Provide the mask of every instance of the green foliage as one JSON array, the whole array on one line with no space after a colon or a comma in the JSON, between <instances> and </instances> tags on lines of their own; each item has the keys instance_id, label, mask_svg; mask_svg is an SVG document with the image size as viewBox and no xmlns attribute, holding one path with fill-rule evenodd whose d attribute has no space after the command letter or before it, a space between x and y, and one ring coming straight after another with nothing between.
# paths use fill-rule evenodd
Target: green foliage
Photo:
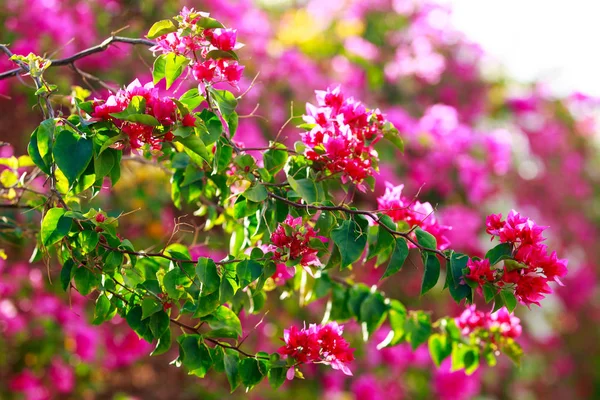
<instances>
[{"instance_id":1,"label":"green foliage","mask_svg":"<svg viewBox=\"0 0 600 400\"><path fill-rule=\"evenodd\" d=\"M489 260L492 266L503 260L512 258L512 245L509 243L501 243L488 251L484 257Z\"/></svg>"},{"instance_id":2,"label":"green foliage","mask_svg":"<svg viewBox=\"0 0 600 400\"><path fill-rule=\"evenodd\" d=\"M43 211L38 248L48 255L56 255L62 265L59 283L64 290L71 290L71 283L81 294L95 300L93 324L101 324L120 314L141 338L156 345L151 355L165 354L176 339L180 355L173 363L202 379L211 368L226 375L232 392L241 385L250 390L266 377L274 390L282 385L290 368L302 377L295 359L281 360L278 354L248 353L240 349L244 329L251 333L251 327L242 326L239 315L267 313L267 297L298 302L301 307L320 298L327 302L324 320L346 321L352 319L360 324L365 342L379 329L389 329L389 334L378 348L408 343L415 349L427 342L432 359L436 365L451 356L453 367L472 373L483 358L490 363L498 347L517 363L523 353L515 342L486 331L464 337L452 319L432 320L429 312L407 309L399 300L389 298L380 290L355 281L348 269L374 259L377 266L387 263L382 279L398 274L409 256L409 242L416 243L424 264L420 294L428 293L439 282L442 254L446 259L446 285L455 302L473 302L473 289L463 281L469 256L451 251L438 252L436 238L420 228L405 233L402 220L397 224L388 215L371 213L347 206L334 194L342 188L350 193L326 168L306 158L301 142L291 152L282 143L272 142L262 152L262 162L238 147L233 140L240 118L237 113L238 98L232 93L206 84L204 94L194 87L173 100L179 113L174 126L164 126L146 111L146 99L134 95L126 109L110 115L122 121L146 125L158 138L171 133L160 150L143 146L138 161L160 165L170 177L171 198L175 206L200 218L202 225L195 232L194 245L200 232L218 229L218 234L207 233L205 243L213 249L230 248L221 261L203 257L193 262L188 247L179 243L145 253L118 233L119 220L95 209L86 210L86 202L98 193L106 177L115 183L120 179L122 147L128 145L129 137L117 124L87 118L83 112L92 113L93 103L77 98L74 116L45 119L32 134L28 146L29 160L48 176L52 195L36 205ZM299 258L287 261L298 273L285 283L273 282L278 260L262 246L289 215L302 220L331 241L326 243L314 237L305 244L322 260L329 254L325 268L313 268L311 276ZM152 74L155 85L165 78L167 90L182 76L191 59L171 52L155 58ZM504 305L512 311L518 302L512 289L483 285L485 302L494 302L494 310ZM500 244L485 254L492 265L504 260L509 268L520 268L512 258L512 245ZM147 38L155 38L177 30L175 22L163 19L152 26ZM402 152L404 145L397 130L388 122L383 129L384 138ZM5 187L19 185L19 161L0 177ZM222 26L217 20L200 16L195 25L203 30ZM207 57L237 59L236 53L212 50ZM195 126L182 126L178 116L195 116ZM293 228L284 224L285 233L294 236Z\"/></svg>"},{"instance_id":3,"label":"green foliage","mask_svg":"<svg viewBox=\"0 0 600 400\"><path fill-rule=\"evenodd\" d=\"M196 334L185 334L178 337L177 341L179 344L179 356L178 360L188 371L189 375L194 375L198 377L203 378L211 367L212 367L213 363L210 353L201 336Z\"/></svg>"},{"instance_id":4,"label":"green foliage","mask_svg":"<svg viewBox=\"0 0 600 400\"><path fill-rule=\"evenodd\" d=\"M260 367L260 361L250 358L246 358L240 362L239 367L240 380L247 388L251 388L258 384L263 379L264 375Z\"/></svg>"},{"instance_id":5,"label":"green foliage","mask_svg":"<svg viewBox=\"0 0 600 400\"><path fill-rule=\"evenodd\" d=\"M56 243L65 237L69 232L71 228L73 219L69 217L65 216L66 211L62 208L52 208L46 212L46 214L43 219L40 234L42 244L47 247Z\"/></svg>"},{"instance_id":6,"label":"green foliage","mask_svg":"<svg viewBox=\"0 0 600 400\"><path fill-rule=\"evenodd\" d=\"M440 273L440 263L438 259L435 255L431 254L425 257L425 269L422 281L421 290L421 296L433 288L437 283L439 279Z\"/></svg>"},{"instance_id":7,"label":"green foliage","mask_svg":"<svg viewBox=\"0 0 600 400\"><path fill-rule=\"evenodd\" d=\"M332 230L331 235L334 242L338 248L341 256L341 267L345 268L357 261L364 251L367 241L367 236L365 232L362 232L360 226L353 220L344 220L337 229Z\"/></svg>"},{"instance_id":8,"label":"green foliage","mask_svg":"<svg viewBox=\"0 0 600 400\"><path fill-rule=\"evenodd\" d=\"M449 270L447 270L447 286L452 297L456 302L460 302L463 299L467 299L468 303L472 301L472 289L463 280L463 271L468 263L469 257L463 254L451 252L449 264Z\"/></svg>"},{"instance_id":9,"label":"green foliage","mask_svg":"<svg viewBox=\"0 0 600 400\"><path fill-rule=\"evenodd\" d=\"M196 275L198 278L201 285L201 292L203 296L209 295L219 289L221 282L221 278L218 273L216 265L212 259L202 257L198 259L198 262L196 266Z\"/></svg>"},{"instance_id":10,"label":"green foliage","mask_svg":"<svg viewBox=\"0 0 600 400\"><path fill-rule=\"evenodd\" d=\"M153 24L148 32L147 37L150 39L154 39L166 34L177 31L177 27L172 20L162 20Z\"/></svg>"},{"instance_id":11,"label":"green foliage","mask_svg":"<svg viewBox=\"0 0 600 400\"><path fill-rule=\"evenodd\" d=\"M234 95L230 92L226 90L222 90L210 88L209 87L208 91L215 103L218 110L224 117L226 121L229 121L237 106L237 100Z\"/></svg>"},{"instance_id":12,"label":"green foliage","mask_svg":"<svg viewBox=\"0 0 600 400\"><path fill-rule=\"evenodd\" d=\"M263 158L265 167L271 175L274 175L278 172L283 169L288 159L288 154L286 150L284 145L276 143L272 143L271 146L272 148L268 150L263 153Z\"/></svg>"},{"instance_id":13,"label":"green foliage","mask_svg":"<svg viewBox=\"0 0 600 400\"><path fill-rule=\"evenodd\" d=\"M75 182L83 173L92 159L93 151L93 144L92 140L82 137L78 134L69 130L65 129L57 133L55 142L52 151L53 158L57 165L68 180L70 185L74 185Z\"/></svg>"},{"instance_id":14,"label":"green foliage","mask_svg":"<svg viewBox=\"0 0 600 400\"><path fill-rule=\"evenodd\" d=\"M219 306L216 311L209 315L201 318L201 320L207 322L212 330L205 335L208 337L236 338L242 336L242 329L240 321L237 315L230 309L224 306Z\"/></svg>"},{"instance_id":15,"label":"green foliage","mask_svg":"<svg viewBox=\"0 0 600 400\"><path fill-rule=\"evenodd\" d=\"M403 238L396 238L394 244L393 243L394 248L388 265L384 274L381 279L388 277L400 271L405 261L408 256L409 252L408 246L406 242Z\"/></svg>"},{"instance_id":16,"label":"green foliage","mask_svg":"<svg viewBox=\"0 0 600 400\"><path fill-rule=\"evenodd\" d=\"M190 60L186 57L181 55L177 55L173 53L166 54L164 69L164 75L166 82L166 88L169 89L172 85L181 75L188 64Z\"/></svg>"}]
</instances>

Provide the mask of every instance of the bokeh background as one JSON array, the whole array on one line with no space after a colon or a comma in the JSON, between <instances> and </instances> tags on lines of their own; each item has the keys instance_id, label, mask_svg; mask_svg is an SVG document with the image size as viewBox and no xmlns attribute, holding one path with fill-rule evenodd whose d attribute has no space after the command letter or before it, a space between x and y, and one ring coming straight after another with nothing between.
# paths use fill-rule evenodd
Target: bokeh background
<instances>
[{"instance_id":1,"label":"bokeh background","mask_svg":"<svg viewBox=\"0 0 600 400\"><path fill-rule=\"evenodd\" d=\"M27 232L0 232L7 260L0 260L0 399L174 399L211 398L456 399L553 399L600 398L600 306L597 283L599 248L597 244L600 215L599 131L597 123L600 89L598 57L594 55L592 2L576 1L561 6L535 1L320 0L304 1L269 0L145 1L109 0L1 0L0 5L0 41L19 54L31 52L58 59L99 43L115 32L128 37L142 37L154 21L177 14L183 5L206 11L238 31L238 40L247 45L238 54L246 69L240 89L247 92L240 103L240 126L235 140L259 147L277 134L291 114L300 115L317 90L338 84L371 107L379 107L400 130L407 147L403 155L390 148L378 148L382 160L374 194L362 195L358 203L373 209L387 182L405 185L405 194L434 204L439 221L454 228L448 234L453 248L480 256L488 246L483 223L486 214L516 209L550 228L548 245L569 261L570 272L564 283L537 308L518 310L525 330L519 341L526 353L520 368L501 358L495 368L482 368L471 376L451 371L448 363L436 370L425 347L414 352L404 346L378 351L376 342L361 344L358 327L348 324L347 331L359 356L352 378L324 368L307 369L306 380L289 382L275 393L264 383L249 393L229 393L227 384L216 373L201 381L168 364L176 354L148 357L151 346L140 340L118 319L100 327L92 325L93 299L64 294L53 282L60 266L28 263L32 250ZM121 182L95 201L112 214L133 211L121 226L139 247L165 245L180 215L195 227L201 226L205 216L191 217L195 209L176 210L170 203L169 176L158 167L127 163ZM49 69L47 79L59 85L62 95L53 99L67 106L72 85L79 85L100 99L110 94L104 85L118 89L136 78L150 82L152 57L147 48L120 45L76 63L77 68L90 75L85 80L70 67ZM41 119L27 77L0 80L0 140L12 144L0 148L1 157L24 154L29 135ZM279 346L282 328L298 321L320 321L324 304L316 302L302 309L292 299L278 299L276 290L269 300L268 315L247 315L243 321L250 347L273 350ZM435 316L458 315L462 310L438 289L419 299L419 272L406 268L382 288L390 296L400 299L409 307L432 309ZM176 240L194 245L196 255L223 257L227 241L198 230L177 233ZM372 285L382 273L368 264L356 269L356 277ZM35 224L36 215L3 211L3 217ZM299 136L294 126L286 126L281 136L292 144ZM15 67L2 54L0 72Z\"/></svg>"}]
</instances>

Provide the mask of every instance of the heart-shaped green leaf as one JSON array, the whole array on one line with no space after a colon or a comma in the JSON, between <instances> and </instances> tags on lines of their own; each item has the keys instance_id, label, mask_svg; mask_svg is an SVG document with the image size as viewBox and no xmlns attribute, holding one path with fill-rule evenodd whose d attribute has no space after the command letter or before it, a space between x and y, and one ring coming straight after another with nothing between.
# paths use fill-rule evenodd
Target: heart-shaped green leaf
<instances>
[{"instance_id":1,"label":"heart-shaped green leaf","mask_svg":"<svg viewBox=\"0 0 600 400\"><path fill-rule=\"evenodd\" d=\"M57 134L55 143L53 149L53 156L56 163L67 179L71 186L85 170L92 159L93 149L93 141L89 139L83 138L76 133L68 130L63 130Z\"/></svg>"}]
</instances>

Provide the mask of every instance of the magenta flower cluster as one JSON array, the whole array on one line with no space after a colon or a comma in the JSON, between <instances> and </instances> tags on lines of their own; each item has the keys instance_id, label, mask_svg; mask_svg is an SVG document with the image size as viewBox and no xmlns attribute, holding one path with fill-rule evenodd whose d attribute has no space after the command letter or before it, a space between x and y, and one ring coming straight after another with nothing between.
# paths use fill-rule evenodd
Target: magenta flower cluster
<instances>
[{"instance_id":1,"label":"magenta flower cluster","mask_svg":"<svg viewBox=\"0 0 600 400\"><path fill-rule=\"evenodd\" d=\"M501 243L508 243L512 245L514 261L505 261L503 270L493 269L488 260L469 260L468 266L469 272L465 277L479 284L493 283L502 288L514 288L517 299L524 305L538 304L548 294L553 292L547 282L553 281L562 284L561 280L568 272L566 259L559 259L555 251L549 253L546 245L541 243L546 239L542 234L547 227L538 226L533 220L522 216L512 209L504 221L501 214L492 214L486 218L486 232L494 237L498 237Z\"/></svg>"},{"instance_id":2,"label":"magenta flower cluster","mask_svg":"<svg viewBox=\"0 0 600 400\"><path fill-rule=\"evenodd\" d=\"M220 28L210 29L202 29L196 24L201 20L209 17L208 13L200 12L184 7L179 17L179 31L168 33L157 38L157 44L150 49L154 54L158 53L167 54L171 53L187 57L190 61L189 65L195 79L207 83L213 83L226 82L237 88L244 69L235 58L233 51L243 47L237 40L237 31L233 29Z\"/></svg>"},{"instance_id":3,"label":"magenta flower cluster","mask_svg":"<svg viewBox=\"0 0 600 400\"><path fill-rule=\"evenodd\" d=\"M310 239L316 239L326 243L326 238L317 235L317 232L309 224L303 223L302 217L295 218L289 214L281 225L280 223L271 236L271 245L267 248L274 253L273 258L276 261L282 263L298 263L308 272L312 275L312 272L309 267L318 267L322 265L317 255L319 250L311 246ZM284 275L289 277L289 272Z\"/></svg>"},{"instance_id":4,"label":"magenta flower cluster","mask_svg":"<svg viewBox=\"0 0 600 400\"><path fill-rule=\"evenodd\" d=\"M317 105L306 103L306 113L302 118L312 128L302 134L302 141L307 147L305 155L317 165L333 174L341 174L342 183L351 182L355 183L360 190L365 191L365 187L362 183L368 177L372 176L377 167L378 155L372 146L383 137L382 131L385 121L384 117L379 110L369 110L361 103L357 101L352 97L346 97L339 87L325 91L316 91Z\"/></svg>"},{"instance_id":5,"label":"magenta flower cluster","mask_svg":"<svg viewBox=\"0 0 600 400\"><path fill-rule=\"evenodd\" d=\"M469 305L462 313L459 317L455 318L455 322L463 335L468 335L480 329L486 330L494 333L498 333L503 337L512 338L516 338L520 336L522 332L522 328L520 324L520 319L503 307L493 313L487 313L477 310L475 305Z\"/></svg>"},{"instance_id":6,"label":"magenta flower cluster","mask_svg":"<svg viewBox=\"0 0 600 400\"><path fill-rule=\"evenodd\" d=\"M150 82L142 86L138 78L124 89L120 90L115 94L110 96L106 101L94 100L94 110L91 115L94 119L111 121L123 132L128 136L131 149L137 149L148 143L152 149L159 150L163 141L171 141L174 137L171 131L180 126L189 127L194 127L196 119L192 114L182 115L176 104L171 98L159 96L158 89ZM152 117L151 119L141 119L134 121L122 119L111 114L125 111L135 96L139 96L144 99L145 103L143 114ZM158 130L156 125L160 125L162 129Z\"/></svg>"},{"instance_id":7,"label":"magenta flower cluster","mask_svg":"<svg viewBox=\"0 0 600 400\"><path fill-rule=\"evenodd\" d=\"M292 357L298 364L317 363L329 365L336 370L340 370L347 375L353 375L347 364L354 360L353 349L350 348L348 343L343 337L343 326L339 325L335 322L331 322L323 325L310 324L308 328L298 329L295 325L285 330L283 340L286 344L278 350L281 355ZM293 379L294 375L294 366L288 370L288 379Z\"/></svg>"},{"instance_id":8,"label":"magenta flower cluster","mask_svg":"<svg viewBox=\"0 0 600 400\"><path fill-rule=\"evenodd\" d=\"M394 222L404 221L410 228L417 226L431 234L436 238L439 249L444 250L450 245L450 241L445 234L450 231L452 227L440 224L436 218L432 205L428 202L422 203L415 199L410 199L402 195L404 185L395 186L387 181L384 195L378 198L378 210L391 217Z\"/></svg>"}]
</instances>

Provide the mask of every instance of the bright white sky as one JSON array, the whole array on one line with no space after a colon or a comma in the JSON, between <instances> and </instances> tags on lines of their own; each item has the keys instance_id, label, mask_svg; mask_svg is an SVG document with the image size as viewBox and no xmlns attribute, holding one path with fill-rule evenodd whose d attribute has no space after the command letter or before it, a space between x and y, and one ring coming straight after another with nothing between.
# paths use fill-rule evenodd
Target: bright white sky
<instances>
[{"instance_id":1,"label":"bright white sky","mask_svg":"<svg viewBox=\"0 0 600 400\"><path fill-rule=\"evenodd\" d=\"M541 79L549 84L557 94L579 91L600 97L600 0L438 0L442 3L449 3L452 8L452 24L505 65L512 76L520 80Z\"/></svg>"}]
</instances>

